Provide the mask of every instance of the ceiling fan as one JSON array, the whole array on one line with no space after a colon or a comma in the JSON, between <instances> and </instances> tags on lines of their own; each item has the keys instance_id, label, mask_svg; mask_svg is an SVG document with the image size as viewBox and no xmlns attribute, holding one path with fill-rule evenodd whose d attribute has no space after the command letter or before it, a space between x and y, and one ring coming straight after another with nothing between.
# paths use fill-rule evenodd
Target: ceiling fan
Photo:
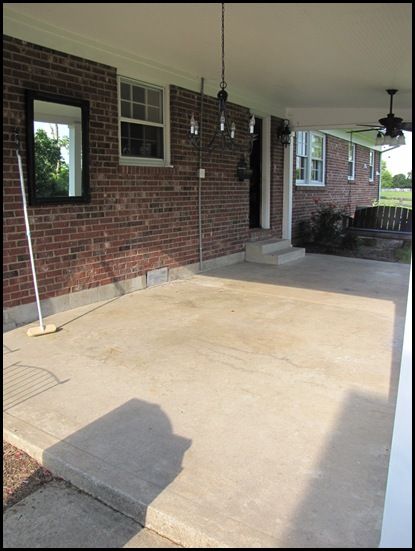
<instances>
[{"instance_id":1,"label":"ceiling fan","mask_svg":"<svg viewBox=\"0 0 415 551\"><path fill-rule=\"evenodd\" d=\"M392 111L393 105L393 96L399 91L395 89L390 89L386 90L390 97L390 110L386 117L379 119L380 126L360 125L357 126L371 126L366 130L354 130L353 133L360 132L366 132L372 130L378 130L375 145L388 145L392 146L405 145L405 137L402 131L412 131L412 122L405 122L400 118L395 116Z\"/></svg>"}]
</instances>

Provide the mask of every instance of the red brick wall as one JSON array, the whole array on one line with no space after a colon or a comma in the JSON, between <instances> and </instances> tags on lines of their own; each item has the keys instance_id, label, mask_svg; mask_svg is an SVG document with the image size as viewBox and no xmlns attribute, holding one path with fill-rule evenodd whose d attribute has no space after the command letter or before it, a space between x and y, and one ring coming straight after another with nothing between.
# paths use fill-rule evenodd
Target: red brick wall
<instances>
[{"instance_id":1,"label":"red brick wall","mask_svg":"<svg viewBox=\"0 0 415 551\"><path fill-rule=\"evenodd\" d=\"M348 141L326 134L326 152L325 187L309 186L299 186L293 185L293 199L292 230L293 240L299 236L299 222L310 219L312 212L316 210L316 200L325 203L333 203L339 207L344 207L350 215L353 215L357 205L371 205L378 197L379 177L376 172L380 172L379 153L375 152L375 174L373 182L369 182L369 148L356 144L355 149L356 158L355 167L355 179L351 182L347 180L348 170ZM294 176L295 174L295 154L294 156Z\"/></svg>"},{"instance_id":2,"label":"red brick wall","mask_svg":"<svg viewBox=\"0 0 415 551\"><path fill-rule=\"evenodd\" d=\"M4 94L3 213L4 307L34 302L34 294L25 231L13 134L15 127L21 132L23 163L25 168L25 135L24 92L26 88L88 100L90 104L90 178L91 200L89 204L42 206L28 207L41 297L47 298L142 275L149 270L164 266L173 267L194 263L199 261L197 152L186 141L191 112L199 112L199 95L172 85L170 92L171 144L171 162L174 168L120 166L118 155L118 124L116 72L113 68L4 36L4 63L3 74ZM231 152L224 155L214 153L202 163L207 173L202 185L204 260L242 251L249 236L249 183L236 180L236 169L240 154ZM272 222L279 232L282 200L279 196L282 180L282 152L276 147L273 156L273 174L277 188L273 191ZM216 120L217 104L215 99L205 98L206 140ZM239 130L247 126L248 109L230 104L230 112Z\"/></svg>"}]
</instances>

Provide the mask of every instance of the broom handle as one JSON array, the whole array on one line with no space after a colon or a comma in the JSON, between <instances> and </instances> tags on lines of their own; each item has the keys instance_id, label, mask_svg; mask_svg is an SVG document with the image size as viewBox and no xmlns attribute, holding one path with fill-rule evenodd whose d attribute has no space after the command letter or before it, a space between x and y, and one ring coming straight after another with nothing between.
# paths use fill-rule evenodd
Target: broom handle
<instances>
[{"instance_id":1,"label":"broom handle","mask_svg":"<svg viewBox=\"0 0 415 551\"><path fill-rule=\"evenodd\" d=\"M28 216L27 212L27 208L25 191L23 179L23 174L22 163L20 154L19 149L19 139L16 135L17 147L16 152L18 160L19 171L20 177L20 183L23 202L24 217L25 221L26 229L26 233L28 241L29 251L33 278L35 291L36 301L39 319L41 329L43 331L45 327L43 321L38 290L36 273L33 253L31 240L31 236Z\"/></svg>"}]
</instances>

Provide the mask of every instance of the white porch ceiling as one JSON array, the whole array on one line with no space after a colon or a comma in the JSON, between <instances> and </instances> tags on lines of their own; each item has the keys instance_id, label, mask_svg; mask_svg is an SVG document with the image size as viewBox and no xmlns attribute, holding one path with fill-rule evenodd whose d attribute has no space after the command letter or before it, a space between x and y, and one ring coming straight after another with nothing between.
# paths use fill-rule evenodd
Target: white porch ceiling
<instances>
[{"instance_id":1,"label":"white porch ceiling","mask_svg":"<svg viewBox=\"0 0 415 551\"><path fill-rule=\"evenodd\" d=\"M374 123L389 111L389 100L385 88L397 88L399 92L394 99L394 113L411 121L412 74L411 37L411 3L230 3L225 5L225 47L226 77L230 101L243 100L248 107L262 106L275 114L289 113L299 126L318 124L352 125L356 123ZM205 77L207 93L216 93L220 79L220 39L221 7L219 3L4 3L4 33L29 40L39 36L37 43L65 51L71 50L70 43L79 45L72 52L80 56L80 45L88 45L89 51L114 52L118 59L127 58L147 67L157 67L160 73L166 72L166 81L181 84L187 80L189 88L198 89L201 76Z\"/></svg>"}]
</instances>

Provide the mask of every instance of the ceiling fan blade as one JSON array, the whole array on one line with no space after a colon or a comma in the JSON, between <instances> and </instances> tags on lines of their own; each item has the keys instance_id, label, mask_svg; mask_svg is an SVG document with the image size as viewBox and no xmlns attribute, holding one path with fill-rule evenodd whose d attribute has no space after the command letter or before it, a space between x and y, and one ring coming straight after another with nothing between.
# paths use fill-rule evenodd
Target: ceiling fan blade
<instances>
[{"instance_id":1,"label":"ceiling fan blade","mask_svg":"<svg viewBox=\"0 0 415 551\"><path fill-rule=\"evenodd\" d=\"M368 132L373 131L377 131L382 127L371 127L368 125L367 124L368 128L366 129L355 130L349 131L353 133ZM363 126L367 126L365 125L360 125Z\"/></svg>"},{"instance_id":2,"label":"ceiling fan blade","mask_svg":"<svg viewBox=\"0 0 415 551\"><path fill-rule=\"evenodd\" d=\"M412 122L405 122L401 123L401 129L405 131L412 131Z\"/></svg>"}]
</instances>

